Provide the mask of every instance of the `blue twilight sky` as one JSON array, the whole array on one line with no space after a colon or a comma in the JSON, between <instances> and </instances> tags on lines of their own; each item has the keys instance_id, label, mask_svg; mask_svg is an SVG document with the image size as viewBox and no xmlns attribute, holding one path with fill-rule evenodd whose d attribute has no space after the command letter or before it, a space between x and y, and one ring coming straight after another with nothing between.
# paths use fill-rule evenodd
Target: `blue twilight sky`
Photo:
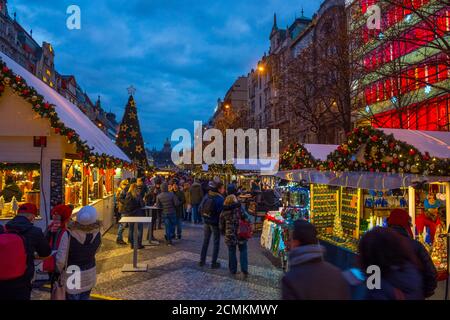
<instances>
[{"instance_id":1,"label":"blue twilight sky","mask_svg":"<svg viewBox=\"0 0 450 320\"><path fill-rule=\"evenodd\" d=\"M133 84L137 90L135 97L137 104L141 126L147 146L161 148L164 141L176 128L186 128L193 132L193 120L207 121L213 112L217 99L223 96L236 77L247 74L269 47L268 37L273 23L273 13L277 12L279 27L285 27L300 15L302 7L309 18L319 7L321 1L313 0L295 1L291 0L108 0L8 0L9 13L17 12L17 20L28 30L32 29L34 38L40 43L45 40L53 44L56 55L56 69L63 74L73 74L94 102L100 94L105 109L116 113L120 122L127 99L126 88ZM75 4L81 8L81 30L70 30L66 28L67 6Z\"/></svg>"}]
</instances>

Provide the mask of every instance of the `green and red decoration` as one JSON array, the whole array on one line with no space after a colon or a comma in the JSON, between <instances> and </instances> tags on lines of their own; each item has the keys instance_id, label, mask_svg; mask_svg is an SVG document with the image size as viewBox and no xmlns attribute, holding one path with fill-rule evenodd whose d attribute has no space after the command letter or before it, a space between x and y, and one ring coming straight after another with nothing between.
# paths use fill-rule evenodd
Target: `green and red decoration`
<instances>
[{"instance_id":1,"label":"green and red decoration","mask_svg":"<svg viewBox=\"0 0 450 320\"><path fill-rule=\"evenodd\" d=\"M34 112L38 114L41 118L45 118L49 120L55 134L63 136L67 138L68 143L76 145L76 151L83 161L99 168L114 168L118 167L132 169L132 165L125 161L102 154L95 153L87 144L86 141L81 140L80 136L72 129L66 126L60 119L53 104L46 102L43 96L38 93L33 87L27 85L26 81L20 76L15 74L3 61L0 61L0 96L8 85L17 94L30 103Z\"/></svg>"},{"instance_id":2,"label":"green and red decoration","mask_svg":"<svg viewBox=\"0 0 450 320\"><path fill-rule=\"evenodd\" d=\"M311 154L304 146L298 143L294 143L287 146L287 147L280 157L280 170L296 170L308 168L315 168L318 162Z\"/></svg>"},{"instance_id":3,"label":"green and red decoration","mask_svg":"<svg viewBox=\"0 0 450 320\"><path fill-rule=\"evenodd\" d=\"M434 176L450 176L450 160L431 157L427 152L423 154L415 147L404 142L395 139L393 135L387 135L382 131L369 127L360 127L355 129L347 135L347 141L339 146L337 149L328 156L326 161L317 161L307 152L303 146L299 144L292 145L280 156L280 166L281 170L294 170L314 167L321 171L351 171L356 172L363 171L367 172L404 173Z\"/></svg>"}]
</instances>

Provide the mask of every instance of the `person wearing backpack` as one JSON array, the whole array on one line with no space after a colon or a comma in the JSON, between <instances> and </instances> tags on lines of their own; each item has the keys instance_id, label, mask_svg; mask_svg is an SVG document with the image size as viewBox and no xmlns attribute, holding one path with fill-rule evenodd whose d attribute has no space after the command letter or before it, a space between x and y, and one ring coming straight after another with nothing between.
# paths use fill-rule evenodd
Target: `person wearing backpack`
<instances>
[{"instance_id":1,"label":"person wearing backpack","mask_svg":"<svg viewBox=\"0 0 450 320\"><path fill-rule=\"evenodd\" d=\"M203 267L206 263L206 258L211 236L213 236L213 249L211 269L220 269L220 263L217 261L220 247L220 236L219 223L220 215L223 209L224 199L222 195L224 192L224 187L222 183L216 183L215 181L211 181L208 186L209 190L207 195L203 199L199 209L204 221L204 238L199 265Z\"/></svg>"},{"instance_id":2,"label":"person wearing backpack","mask_svg":"<svg viewBox=\"0 0 450 320\"><path fill-rule=\"evenodd\" d=\"M18 212L16 217L5 225L0 234L0 300L31 300L32 282L35 272L34 261L36 252L38 257L45 258L51 255L51 249L41 229L33 225L38 212L37 208L34 204L26 203L19 206Z\"/></svg>"},{"instance_id":3,"label":"person wearing backpack","mask_svg":"<svg viewBox=\"0 0 450 320\"><path fill-rule=\"evenodd\" d=\"M225 238L225 242L228 247L229 257L229 272L234 275L237 274L237 266L238 264L236 255L237 247L238 247L240 254L240 260L241 270L244 276L248 276L248 265L247 242L252 236L251 227L249 220L244 211L241 210L241 205L236 196L232 194L225 198L223 210L220 216L220 229Z\"/></svg>"},{"instance_id":4,"label":"person wearing backpack","mask_svg":"<svg viewBox=\"0 0 450 320\"><path fill-rule=\"evenodd\" d=\"M96 283L96 261L95 256L101 244L100 222L97 219L97 212L95 208L91 206L86 206L77 211L76 220L69 223L67 228L68 232L68 236L62 238L60 247L56 255L56 264L58 272L64 274L63 279L68 279L72 274L66 270L71 266L77 266L80 270L80 287L68 287L66 281L66 300L89 300L91 292Z\"/></svg>"}]
</instances>

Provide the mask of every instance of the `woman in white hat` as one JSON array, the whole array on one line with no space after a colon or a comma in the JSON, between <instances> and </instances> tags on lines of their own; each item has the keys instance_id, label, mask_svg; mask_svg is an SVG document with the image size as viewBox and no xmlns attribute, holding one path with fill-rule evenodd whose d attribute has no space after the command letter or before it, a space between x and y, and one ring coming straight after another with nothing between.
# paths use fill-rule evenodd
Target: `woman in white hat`
<instances>
[{"instance_id":1,"label":"woman in white hat","mask_svg":"<svg viewBox=\"0 0 450 320\"><path fill-rule=\"evenodd\" d=\"M95 208L91 206L85 206L77 212L76 220L69 223L68 227L69 237L61 242L61 247L67 249L57 254L57 267L62 272L66 271L66 300L89 300L91 292L96 283L96 263L95 256L101 244L100 222L97 219L97 212ZM76 271L80 270L79 277Z\"/></svg>"}]
</instances>

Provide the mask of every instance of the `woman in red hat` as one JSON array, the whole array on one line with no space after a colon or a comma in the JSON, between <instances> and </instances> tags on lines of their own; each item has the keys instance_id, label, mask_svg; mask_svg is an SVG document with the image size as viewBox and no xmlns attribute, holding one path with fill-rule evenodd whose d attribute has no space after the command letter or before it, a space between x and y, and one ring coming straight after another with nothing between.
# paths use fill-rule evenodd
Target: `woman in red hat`
<instances>
[{"instance_id":1,"label":"woman in red hat","mask_svg":"<svg viewBox=\"0 0 450 320\"><path fill-rule=\"evenodd\" d=\"M46 233L47 239L52 250L52 255L44 261L43 268L44 271L49 273L51 282L53 289L53 284L57 281L60 276L56 269L56 261L55 257L60 248L60 244L63 237L68 237L67 230L67 223L71 220L72 212L72 207L65 205L59 205L54 207L51 211L52 222L50 224Z\"/></svg>"}]
</instances>

